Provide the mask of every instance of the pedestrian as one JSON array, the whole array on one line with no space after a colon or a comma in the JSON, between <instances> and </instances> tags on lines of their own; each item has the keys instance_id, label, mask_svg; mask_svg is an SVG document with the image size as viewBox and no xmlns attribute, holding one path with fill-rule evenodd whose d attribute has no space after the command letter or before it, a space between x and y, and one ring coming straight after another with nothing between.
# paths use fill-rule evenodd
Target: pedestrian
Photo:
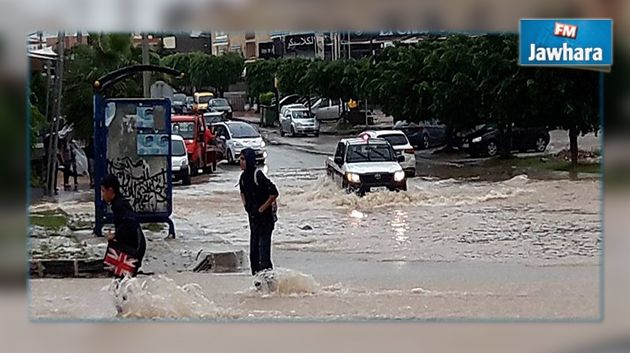
<instances>
[{"instance_id":1,"label":"pedestrian","mask_svg":"<svg viewBox=\"0 0 630 353\"><path fill-rule=\"evenodd\" d=\"M113 213L114 233L109 232L106 236L108 243L108 247L105 259L105 263L116 277L123 277L126 275L135 276L142 265L142 261L146 250L146 241L135 212L130 204L121 194L119 181L116 176L112 174L108 174L103 179L101 183L101 195L103 200L110 205Z\"/></svg>"},{"instance_id":2,"label":"pedestrian","mask_svg":"<svg viewBox=\"0 0 630 353\"><path fill-rule=\"evenodd\" d=\"M90 137L88 141L87 145L85 148L85 153L88 160L88 171L90 182L90 188L94 188L94 141L93 137Z\"/></svg>"},{"instance_id":3,"label":"pedestrian","mask_svg":"<svg viewBox=\"0 0 630 353\"><path fill-rule=\"evenodd\" d=\"M60 140L60 155L61 165L63 166L63 170L64 190L66 191L70 190L70 183L69 181L72 174L72 152L69 141L66 139Z\"/></svg>"},{"instance_id":4,"label":"pedestrian","mask_svg":"<svg viewBox=\"0 0 630 353\"><path fill-rule=\"evenodd\" d=\"M250 148L245 148L240 155L240 165L242 172L239 182L242 202L248 215L250 230L250 263L252 275L256 275L260 271L274 268L271 261L271 239L276 219L275 211L276 207L275 203L278 196L278 192L277 188L272 181L268 179L264 173L256 168L256 159L254 150Z\"/></svg>"}]
</instances>

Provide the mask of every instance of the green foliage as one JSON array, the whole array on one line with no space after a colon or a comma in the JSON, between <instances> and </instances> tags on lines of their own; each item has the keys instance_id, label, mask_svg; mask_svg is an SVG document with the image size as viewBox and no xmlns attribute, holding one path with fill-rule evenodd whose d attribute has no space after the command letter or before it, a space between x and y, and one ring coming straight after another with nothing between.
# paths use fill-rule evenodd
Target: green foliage
<instances>
[{"instance_id":1,"label":"green foliage","mask_svg":"<svg viewBox=\"0 0 630 353\"><path fill-rule=\"evenodd\" d=\"M246 79L248 94L251 97L257 97L266 92L274 91L274 77L275 77L278 64L276 60L263 60L249 63L246 66Z\"/></svg>"},{"instance_id":2,"label":"green foliage","mask_svg":"<svg viewBox=\"0 0 630 353\"><path fill-rule=\"evenodd\" d=\"M272 92L268 92L260 94L259 98L260 104L266 105L270 105L272 101L272 100L275 96L276 95Z\"/></svg>"}]
</instances>

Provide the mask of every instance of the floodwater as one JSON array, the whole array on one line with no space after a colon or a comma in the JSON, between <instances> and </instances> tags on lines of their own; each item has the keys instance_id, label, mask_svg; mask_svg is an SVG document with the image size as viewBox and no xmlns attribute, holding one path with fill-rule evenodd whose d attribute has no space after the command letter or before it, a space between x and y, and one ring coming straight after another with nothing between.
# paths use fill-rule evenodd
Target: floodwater
<instances>
[{"instance_id":1,"label":"floodwater","mask_svg":"<svg viewBox=\"0 0 630 353\"><path fill-rule=\"evenodd\" d=\"M490 318L595 319L599 317L599 273L601 238L600 180L532 180L523 174L504 181L476 181L449 179L414 178L408 181L408 191L371 193L362 198L346 193L327 180L321 157L295 158L280 165L271 159L267 173L280 189L279 218L273 237L273 260L279 269L266 278L252 278L246 271L234 274L200 274L186 271L199 247L221 245L248 251L249 232L237 185L239 170L234 166L221 166L220 172L195 185L173 189L174 216L178 230L177 239L168 241L155 238L148 242L147 267L168 258L169 266L153 267L158 275L117 282L107 279L31 279L31 314L32 318L145 319L304 319L327 320L350 319L486 319ZM69 204L70 209L81 209L81 202ZM182 263L173 259L181 254L188 260Z\"/></svg>"},{"instance_id":2,"label":"floodwater","mask_svg":"<svg viewBox=\"0 0 630 353\"><path fill-rule=\"evenodd\" d=\"M454 261L467 260L545 265L598 264L601 238L599 180L530 180L524 174L502 182L409 179L407 192L374 192L362 197L345 193L327 179L323 170L283 169L269 172L269 176L278 184L281 194L279 200L279 218L274 235L274 245L277 250L308 251L342 254L369 261ZM236 184L238 173L235 169L224 173L222 183L211 183L175 190L175 210L206 227L206 231L236 245L246 247L250 238Z\"/></svg>"}]
</instances>

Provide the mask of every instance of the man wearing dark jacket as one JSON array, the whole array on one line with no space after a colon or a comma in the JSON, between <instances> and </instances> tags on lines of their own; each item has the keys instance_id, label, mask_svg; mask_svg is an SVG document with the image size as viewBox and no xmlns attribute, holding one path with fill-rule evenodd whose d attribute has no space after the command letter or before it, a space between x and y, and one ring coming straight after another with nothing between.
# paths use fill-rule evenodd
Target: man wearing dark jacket
<instances>
[{"instance_id":1,"label":"man wearing dark jacket","mask_svg":"<svg viewBox=\"0 0 630 353\"><path fill-rule=\"evenodd\" d=\"M256 169L256 160L254 150L247 148L242 151L240 155L240 166L243 171L239 181L242 202L248 215L250 228L250 261L252 274L255 275L260 271L273 268L271 260L271 238L275 222L275 215L274 210L276 198L278 197L278 191L276 187L265 175L262 171Z\"/></svg>"},{"instance_id":2,"label":"man wearing dark jacket","mask_svg":"<svg viewBox=\"0 0 630 353\"><path fill-rule=\"evenodd\" d=\"M140 268L146 249L146 241L143 233L134 211L129 203L120 193L120 185L116 176L112 174L108 174L103 179L101 185L101 191L102 199L110 205L113 212L113 220L115 229L115 233L110 232L106 235L109 248L121 251L136 259L135 267L130 274L134 277Z\"/></svg>"}]
</instances>

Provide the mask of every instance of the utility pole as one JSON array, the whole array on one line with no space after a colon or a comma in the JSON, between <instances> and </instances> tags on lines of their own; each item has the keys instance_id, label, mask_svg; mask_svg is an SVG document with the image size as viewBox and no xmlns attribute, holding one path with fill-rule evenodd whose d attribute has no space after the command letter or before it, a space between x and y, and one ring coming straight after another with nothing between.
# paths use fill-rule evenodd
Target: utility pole
<instances>
[{"instance_id":1,"label":"utility pole","mask_svg":"<svg viewBox=\"0 0 630 353\"><path fill-rule=\"evenodd\" d=\"M146 32L142 32L142 62L145 66L149 64L149 49L148 36ZM151 79L149 71L143 71L143 94L144 98L150 98L150 81Z\"/></svg>"},{"instance_id":2,"label":"utility pole","mask_svg":"<svg viewBox=\"0 0 630 353\"><path fill-rule=\"evenodd\" d=\"M52 196L56 191L56 185L58 142L58 135L61 110L63 72L64 70L65 32L58 32L58 57L55 75L55 103L53 111L53 122L49 142L49 152L47 168L47 195Z\"/></svg>"}]
</instances>

